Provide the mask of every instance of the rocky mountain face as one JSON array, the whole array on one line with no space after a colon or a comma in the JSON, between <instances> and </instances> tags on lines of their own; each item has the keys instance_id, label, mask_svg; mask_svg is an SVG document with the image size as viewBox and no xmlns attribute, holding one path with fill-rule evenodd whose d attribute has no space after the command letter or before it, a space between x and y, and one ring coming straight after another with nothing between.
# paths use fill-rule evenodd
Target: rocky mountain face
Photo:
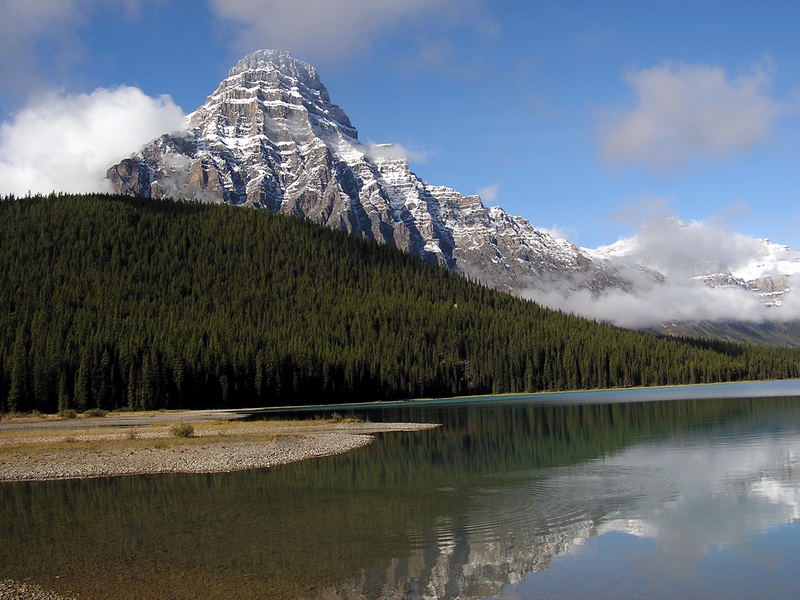
<instances>
[{"instance_id":1,"label":"rocky mountain face","mask_svg":"<svg viewBox=\"0 0 800 600\"><path fill-rule=\"evenodd\" d=\"M358 141L358 133L342 109L333 104L315 69L285 52L261 50L240 60L201 107L188 117L187 130L155 139L137 154L109 168L107 175L117 192L147 196L184 198L252 207L300 216L366 238L392 245L503 290L516 291L527 288L547 289L556 280L561 288L601 290L610 287L628 289L631 283L624 267L612 258L586 251L496 207L487 208L477 195L463 195L451 188L428 184L415 175L398 149L390 145L365 145Z\"/></svg>"},{"instance_id":2,"label":"rocky mountain face","mask_svg":"<svg viewBox=\"0 0 800 600\"><path fill-rule=\"evenodd\" d=\"M767 275L748 280L730 273L713 273L696 276L697 280L712 288L734 287L747 291L755 295L767 306L780 306L786 293L790 290L790 276L783 274Z\"/></svg>"}]
</instances>

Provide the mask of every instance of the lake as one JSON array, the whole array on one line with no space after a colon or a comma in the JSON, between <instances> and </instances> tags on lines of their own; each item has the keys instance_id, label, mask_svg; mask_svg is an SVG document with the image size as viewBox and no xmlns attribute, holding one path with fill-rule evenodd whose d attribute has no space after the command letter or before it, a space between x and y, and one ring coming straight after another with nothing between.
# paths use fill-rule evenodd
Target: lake
<instances>
[{"instance_id":1,"label":"lake","mask_svg":"<svg viewBox=\"0 0 800 600\"><path fill-rule=\"evenodd\" d=\"M439 422L443 427L425 432L381 434L371 446L347 454L261 471L206 475L158 475L89 480L0 484L0 574L89 599L245 599L586 598L797 598L796 560L800 547L800 381L783 382L447 400L347 408L347 412L369 420ZM298 414L322 414L321 409L304 409Z\"/></svg>"}]
</instances>

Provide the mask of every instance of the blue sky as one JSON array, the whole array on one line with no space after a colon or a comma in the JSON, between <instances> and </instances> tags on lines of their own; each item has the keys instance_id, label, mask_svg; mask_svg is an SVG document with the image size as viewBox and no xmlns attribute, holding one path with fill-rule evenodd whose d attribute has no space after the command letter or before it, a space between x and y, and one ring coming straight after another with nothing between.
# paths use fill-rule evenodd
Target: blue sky
<instances>
[{"instance_id":1,"label":"blue sky","mask_svg":"<svg viewBox=\"0 0 800 600\"><path fill-rule=\"evenodd\" d=\"M333 99L349 114L363 141L397 142L409 149L412 167L424 180L474 194L483 189L486 204L498 204L542 227L555 228L583 246L598 246L633 233L639 220L653 213L672 214L684 220L722 221L731 230L800 247L800 48L797 43L800 2L629 2L432 0L263 0L1 0L0 113L5 139L0 141L0 170L13 151L11 131L24 135L21 116L39 100L37 118L47 120L40 98L54 98L52 104L106 87L133 86L151 98L166 94L187 113L197 108L241 55L258 48L285 48L316 66Z\"/></svg>"}]
</instances>

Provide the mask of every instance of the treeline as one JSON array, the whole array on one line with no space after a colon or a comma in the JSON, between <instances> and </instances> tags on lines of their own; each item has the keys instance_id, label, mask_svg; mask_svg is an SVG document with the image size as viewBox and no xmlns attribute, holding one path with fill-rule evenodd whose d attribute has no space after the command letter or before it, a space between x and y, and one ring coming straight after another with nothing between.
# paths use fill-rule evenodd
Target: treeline
<instances>
[{"instance_id":1,"label":"treeline","mask_svg":"<svg viewBox=\"0 0 800 600\"><path fill-rule=\"evenodd\" d=\"M487 288L404 253L296 218L226 206L102 195L57 195L0 200L0 411L106 408L139 409L221 407L335 402L452 395L796 377L800 374L799 351L657 337L575 318Z\"/></svg>"}]
</instances>

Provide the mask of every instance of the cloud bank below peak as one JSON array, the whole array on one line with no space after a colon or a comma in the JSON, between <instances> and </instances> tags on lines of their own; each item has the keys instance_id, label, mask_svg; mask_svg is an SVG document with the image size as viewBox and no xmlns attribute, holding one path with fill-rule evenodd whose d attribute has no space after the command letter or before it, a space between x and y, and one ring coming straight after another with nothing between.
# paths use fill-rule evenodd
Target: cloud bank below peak
<instances>
[{"instance_id":1,"label":"cloud bank below peak","mask_svg":"<svg viewBox=\"0 0 800 600\"><path fill-rule=\"evenodd\" d=\"M666 323L708 321L728 321L761 323L769 321L784 322L800 319L800 303L798 295L787 294L782 307L766 307L756 296L741 288L710 288L698 281L667 282L646 287L637 287L633 293L612 288L596 295L584 289L569 293L561 291L526 290L522 295L544 306L565 312L629 328L644 328Z\"/></svg>"},{"instance_id":2,"label":"cloud bank below peak","mask_svg":"<svg viewBox=\"0 0 800 600\"><path fill-rule=\"evenodd\" d=\"M784 105L770 97L771 70L765 66L756 66L751 72L731 78L722 68L703 65L666 63L662 65L628 72L624 79L636 96L634 108L619 111L601 126L599 140L601 156L611 163L620 166L641 165L659 170L678 168L697 161L722 159L753 149L767 139L780 115L784 112Z\"/></svg>"},{"instance_id":3,"label":"cloud bank below peak","mask_svg":"<svg viewBox=\"0 0 800 600\"><path fill-rule=\"evenodd\" d=\"M718 273L730 274L744 278L778 274L768 271L772 262L780 261L785 274L800 278L800 253L730 230L721 223L695 221L686 223L672 216L662 216L641 222L635 235L608 246L587 251L627 266L625 275L632 285L632 291L607 289L598 294L583 289L575 291L557 287L546 290L531 289L523 291L522 295L548 307L625 327L638 328L655 326L664 323L705 321L784 322L800 319L800 295L790 291L784 295L779 306L766 306L763 299L751 291L735 286L711 288L695 276ZM659 281L637 269L638 264L665 275L664 281Z\"/></svg>"},{"instance_id":4,"label":"cloud bank below peak","mask_svg":"<svg viewBox=\"0 0 800 600\"><path fill-rule=\"evenodd\" d=\"M107 191L111 189L105 177L107 167L140 149L143 145L162 134L185 128L185 118L182 110L168 96L150 97L135 87L119 87L111 89L100 88L88 94L69 95L52 93L37 97L16 114L11 120L0 125L0 194L48 193L54 191L77 193Z\"/></svg>"},{"instance_id":5,"label":"cloud bank below peak","mask_svg":"<svg viewBox=\"0 0 800 600\"><path fill-rule=\"evenodd\" d=\"M654 269L670 278L690 278L698 275L734 272L760 258L765 248L762 241L728 229L722 223L698 221L685 222L672 215L648 219L638 225L636 235L597 250L618 258Z\"/></svg>"}]
</instances>

